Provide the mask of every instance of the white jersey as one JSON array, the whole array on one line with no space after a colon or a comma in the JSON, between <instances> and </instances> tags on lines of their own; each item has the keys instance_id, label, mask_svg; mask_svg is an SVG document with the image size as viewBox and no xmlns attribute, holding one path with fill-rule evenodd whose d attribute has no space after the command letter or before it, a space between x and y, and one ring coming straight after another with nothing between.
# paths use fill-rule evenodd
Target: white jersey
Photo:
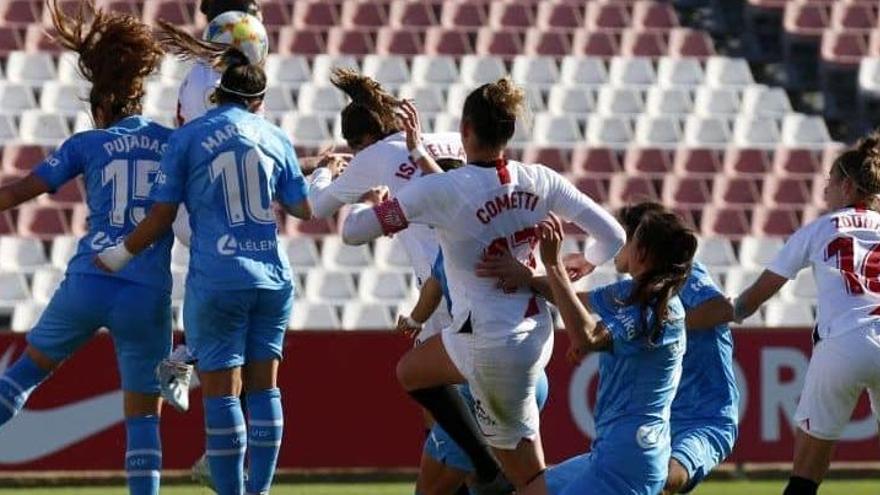
<instances>
[{"instance_id":1,"label":"white jersey","mask_svg":"<svg viewBox=\"0 0 880 495\"><path fill-rule=\"evenodd\" d=\"M401 190L394 199L376 208L376 215L383 232L390 233L419 224L435 227L443 251L447 280L452 300L453 330L462 330L469 322L480 345L505 345L508 339L534 330L548 320L548 304L525 288L507 294L497 287L496 280L476 277L475 266L486 255L508 251L519 260L534 266L534 250L537 244L536 225L547 218L551 211L577 224L598 240L586 252L588 260L598 265L612 258L624 243L624 231L613 217L556 172L542 165L526 165L511 161L505 167L497 168L469 165L444 173L424 177Z\"/></svg>"},{"instance_id":2,"label":"white jersey","mask_svg":"<svg viewBox=\"0 0 880 495\"><path fill-rule=\"evenodd\" d=\"M208 65L202 62L196 62L187 74L180 87L178 95L178 101L177 122L179 126L204 115L207 111L217 106L211 101L211 97L221 81L221 74Z\"/></svg>"},{"instance_id":3,"label":"white jersey","mask_svg":"<svg viewBox=\"0 0 880 495\"><path fill-rule=\"evenodd\" d=\"M812 266L818 292L817 331L819 338L839 336L860 328L880 323L880 214L871 210L848 207L827 214L802 227L789 238L781 251L770 265L768 270L792 280L801 269Z\"/></svg>"}]
</instances>

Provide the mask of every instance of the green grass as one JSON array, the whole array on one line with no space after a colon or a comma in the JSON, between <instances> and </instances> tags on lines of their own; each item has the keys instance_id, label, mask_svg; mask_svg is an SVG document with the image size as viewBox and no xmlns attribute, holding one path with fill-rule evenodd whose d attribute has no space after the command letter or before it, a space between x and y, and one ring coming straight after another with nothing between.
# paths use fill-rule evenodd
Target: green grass
<instances>
[{"instance_id":1,"label":"green grass","mask_svg":"<svg viewBox=\"0 0 880 495\"><path fill-rule=\"evenodd\" d=\"M356 484L334 483L309 483L307 484L290 484L273 487L272 495L412 495L412 483L364 483ZM786 481L780 480L773 481L721 481L705 483L692 493L699 495L780 495ZM91 488L26 488L0 489L0 495L86 495L127 495L127 490L122 487L95 487ZM875 480L861 481L841 481L834 480L823 483L819 492L823 495L877 495L879 483ZM205 488L193 486L171 486L162 489L163 495L209 495L214 493Z\"/></svg>"}]
</instances>

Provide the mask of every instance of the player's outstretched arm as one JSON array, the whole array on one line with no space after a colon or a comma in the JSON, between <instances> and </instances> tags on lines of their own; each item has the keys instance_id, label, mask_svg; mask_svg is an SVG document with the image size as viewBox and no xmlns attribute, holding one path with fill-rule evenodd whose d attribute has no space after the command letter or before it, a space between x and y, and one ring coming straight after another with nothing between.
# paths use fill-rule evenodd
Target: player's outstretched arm
<instances>
[{"instance_id":1,"label":"player's outstretched arm","mask_svg":"<svg viewBox=\"0 0 880 495\"><path fill-rule=\"evenodd\" d=\"M302 201L293 205L281 204L282 209L288 214L302 220L310 220L313 216L313 211L309 199L305 199Z\"/></svg>"},{"instance_id":2,"label":"player's outstretched arm","mask_svg":"<svg viewBox=\"0 0 880 495\"><path fill-rule=\"evenodd\" d=\"M396 200L386 200L388 196L388 187L373 188L363 195L359 203L352 205L343 225L342 232L343 242L350 245L358 245L366 243L384 235L389 235L405 228L407 224L405 216ZM391 216L395 220L387 221ZM386 219L385 224L380 219Z\"/></svg>"},{"instance_id":3,"label":"player's outstretched arm","mask_svg":"<svg viewBox=\"0 0 880 495\"><path fill-rule=\"evenodd\" d=\"M162 203L158 202L153 204L148 214L138 225L133 232L126 237L124 241L101 252L96 258L95 263L102 269L109 272L115 272L120 270L135 256L144 250L170 230L176 217L179 205L175 203Z\"/></svg>"},{"instance_id":4,"label":"player's outstretched arm","mask_svg":"<svg viewBox=\"0 0 880 495\"><path fill-rule=\"evenodd\" d=\"M709 300L686 311L686 326L689 331L694 330L710 330L719 325L733 321L733 304L728 298L721 296Z\"/></svg>"},{"instance_id":5,"label":"player's outstretched arm","mask_svg":"<svg viewBox=\"0 0 880 495\"><path fill-rule=\"evenodd\" d=\"M50 187L43 179L36 175L31 174L21 179L4 186L0 190L0 211L4 211L17 206L42 194L50 191Z\"/></svg>"},{"instance_id":6,"label":"player's outstretched arm","mask_svg":"<svg viewBox=\"0 0 880 495\"><path fill-rule=\"evenodd\" d=\"M788 280L787 278L768 270L764 270L757 280L733 300L733 321L741 322L746 318L754 313L763 304L770 298L777 293Z\"/></svg>"}]
</instances>

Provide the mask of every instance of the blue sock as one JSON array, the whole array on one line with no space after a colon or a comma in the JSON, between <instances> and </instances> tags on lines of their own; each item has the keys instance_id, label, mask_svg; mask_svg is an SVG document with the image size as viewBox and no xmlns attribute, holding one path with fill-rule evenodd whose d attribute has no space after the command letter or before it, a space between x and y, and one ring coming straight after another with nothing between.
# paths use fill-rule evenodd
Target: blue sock
<instances>
[{"instance_id":1,"label":"blue sock","mask_svg":"<svg viewBox=\"0 0 880 495\"><path fill-rule=\"evenodd\" d=\"M248 437L249 475L247 485L247 491L251 494L268 493L274 474L282 440L283 420L281 391L277 388L248 393L246 398L249 417L248 422L249 429Z\"/></svg>"},{"instance_id":2,"label":"blue sock","mask_svg":"<svg viewBox=\"0 0 880 495\"><path fill-rule=\"evenodd\" d=\"M244 463L246 444L246 429L244 417L238 397L231 396L209 397L204 399L206 430L206 452L215 489L219 495L241 495L244 491Z\"/></svg>"},{"instance_id":3,"label":"blue sock","mask_svg":"<svg viewBox=\"0 0 880 495\"><path fill-rule=\"evenodd\" d=\"M22 409L32 391L48 376L49 372L43 370L25 353L20 359L0 377L0 426L6 423Z\"/></svg>"},{"instance_id":4,"label":"blue sock","mask_svg":"<svg viewBox=\"0 0 880 495\"><path fill-rule=\"evenodd\" d=\"M130 495L159 495L162 458L161 443L159 431L159 418L156 416L128 417L125 422L127 437L127 447L125 467L128 481Z\"/></svg>"}]
</instances>

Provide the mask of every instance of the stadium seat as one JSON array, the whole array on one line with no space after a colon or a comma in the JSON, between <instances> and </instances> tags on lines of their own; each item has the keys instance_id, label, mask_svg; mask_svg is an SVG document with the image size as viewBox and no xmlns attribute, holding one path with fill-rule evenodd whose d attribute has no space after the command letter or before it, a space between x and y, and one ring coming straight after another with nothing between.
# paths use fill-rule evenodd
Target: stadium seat
<instances>
[{"instance_id":1,"label":"stadium seat","mask_svg":"<svg viewBox=\"0 0 880 495\"><path fill-rule=\"evenodd\" d=\"M62 83L84 85L89 85L88 81L79 73L78 66L78 56L75 52L65 51L59 55L57 67L57 81Z\"/></svg>"},{"instance_id":2,"label":"stadium seat","mask_svg":"<svg viewBox=\"0 0 880 495\"><path fill-rule=\"evenodd\" d=\"M12 26L0 25L0 56L7 57L10 53L24 49L24 41L20 29Z\"/></svg>"},{"instance_id":3,"label":"stadium seat","mask_svg":"<svg viewBox=\"0 0 880 495\"><path fill-rule=\"evenodd\" d=\"M586 144L603 148L625 149L632 140L632 130L629 120L616 116L608 116L592 115L587 119L586 138Z\"/></svg>"},{"instance_id":4,"label":"stadium seat","mask_svg":"<svg viewBox=\"0 0 880 495\"><path fill-rule=\"evenodd\" d=\"M351 55L343 55L321 54L314 57L312 64L312 81L314 84L325 85L329 84L333 69L338 68L351 68L357 70L361 69L357 58Z\"/></svg>"},{"instance_id":5,"label":"stadium seat","mask_svg":"<svg viewBox=\"0 0 880 495\"><path fill-rule=\"evenodd\" d=\"M20 136L23 142L37 144L54 146L59 144L70 135L70 130L65 119L59 115L52 113L47 113L40 110L24 110L21 115L19 131Z\"/></svg>"},{"instance_id":6,"label":"stadium seat","mask_svg":"<svg viewBox=\"0 0 880 495\"><path fill-rule=\"evenodd\" d=\"M283 238L282 244L287 255L291 268L298 273L305 272L313 268L320 267L321 263L321 257L315 239L307 236L295 236Z\"/></svg>"},{"instance_id":7,"label":"stadium seat","mask_svg":"<svg viewBox=\"0 0 880 495\"><path fill-rule=\"evenodd\" d=\"M155 24L159 19L175 25L190 25L194 23L195 17L195 7L194 2L174 0L146 0L143 9L143 20L148 23Z\"/></svg>"},{"instance_id":8,"label":"stadium seat","mask_svg":"<svg viewBox=\"0 0 880 495\"><path fill-rule=\"evenodd\" d=\"M773 156L773 170L775 175L805 178L810 178L822 172L821 153L813 149L795 148L791 148L784 146L779 146L776 150Z\"/></svg>"},{"instance_id":9,"label":"stadium seat","mask_svg":"<svg viewBox=\"0 0 880 495\"><path fill-rule=\"evenodd\" d=\"M334 305L323 303L306 302L298 300L293 303L293 308L288 326L292 330L331 330L340 329L342 326L338 311Z\"/></svg>"},{"instance_id":10,"label":"stadium seat","mask_svg":"<svg viewBox=\"0 0 880 495\"><path fill-rule=\"evenodd\" d=\"M655 31L640 31L631 29L623 32L620 43L620 54L625 56L658 58L667 54L668 50L668 45L663 33Z\"/></svg>"},{"instance_id":11,"label":"stadium seat","mask_svg":"<svg viewBox=\"0 0 880 495\"><path fill-rule=\"evenodd\" d=\"M533 6L526 2L491 2L489 5L489 17L488 15L489 26L496 29L515 28L522 29L530 27L535 23L536 12Z\"/></svg>"},{"instance_id":12,"label":"stadium seat","mask_svg":"<svg viewBox=\"0 0 880 495\"><path fill-rule=\"evenodd\" d=\"M633 3L632 16L632 26L638 29L656 29L661 31L665 31L678 26L678 18L672 5L668 3L662 3L651 0L640 0Z\"/></svg>"},{"instance_id":13,"label":"stadium seat","mask_svg":"<svg viewBox=\"0 0 880 495\"><path fill-rule=\"evenodd\" d=\"M571 167L570 149L554 146L549 146L529 145L523 151L522 162L528 164L539 163L547 166L560 173L565 173L569 171Z\"/></svg>"},{"instance_id":14,"label":"stadium seat","mask_svg":"<svg viewBox=\"0 0 880 495\"><path fill-rule=\"evenodd\" d=\"M364 74L378 81L386 88L391 89L395 89L406 83L410 80L410 74L405 60L402 56L374 55L368 55L363 59L362 71Z\"/></svg>"},{"instance_id":15,"label":"stadium seat","mask_svg":"<svg viewBox=\"0 0 880 495\"><path fill-rule=\"evenodd\" d=\"M364 2L342 2L341 22L343 26L372 28L377 28L387 24L388 20L388 4L381 2L366 1Z\"/></svg>"},{"instance_id":16,"label":"stadium seat","mask_svg":"<svg viewBox=\"0 0 880 495\"><path fill-rule=\"evenodd\" d=\"M78 245L78 238L73 235L59 235L52 239L50 255L51 265L59 270L65 270L70 260L76 252Z\"/></svg>"},{"instance_id":17,"label":"stadium seat","mask_svg":"<svg viewBox=\"0 0 880 495\"><path fill-rule=\"evenodd\" d=\"M579 2L539 2L538 7L536 21L536 26L542 30L555 29L561 29L572 30L581 27L584 23L584 12L583 5Z\"/></svg>"},{"instance_id":18,"label":"stadium seat","mask_svg":"<svg viewBox=\"0 0 880 495\"><path fill-rule=\"evenodd\" d=\"M730 176L738 176L744 178L761 178L771 170L771 164L768 151L766 149L746 148L740 148L733 146L727 149L724 158L724 172Z\"/></svg>"},{"instance_id":19,"label":"stadium seat","mask_svg":"<svg viewBox=\"0 0 880 495\"><path fill-rule=\"evenodd\" d=\"M410 84L404 84L399 91L399 97L403 99L412 99L422 116L429 118L435 114L445 110L446 104L441 87L437 85L425 86L421 86Z\"/></svg>"},{"instance_id":20,"label":"stadium seat","mask_svg":"<svg viewBox=\"0 0 880 495\"><path fill-rule=\"evenodd\" d=\"M764 268L748 268L736 267L731 269L726 273L725 286L725 291L727 294L736 295L740 294L752 284L761 274Z\"/></svg>"},{"instance_id":21,"label":"stadium seat","mask_svg":"<svg viewBox=\"0 0 880 495\"><path fill-rule=\"evenodd\" d=\"M580 55L597 57L608 59L620 53L620 44L615 34L605 31L590 31L580 30L575 32L572 42L573 55Z\"/></svg>"},{"instance_id":22,"label":"stadium seat","mask_svg":"<svg viewBox=\"0 0 880 495\"><path fill-rule=\"evenodd\" d=\"M599 89L597 100L597 112L602 115L616 115L633 117L637 114L643 113L645 108L641 93L638 89L631 87L616 87L609 85L605 85Z\"/></svg>"},{"instance_id":23,"label":"stadium seat","mask_svg":"<svg viewBox=\"0 0 880 495\"><path fill-rule=\"evenodd\" d=\"M840 2L832 4L831 15L831 28L852 31L862 31L869 32L878 28L878 14L877 5L870 2Z\"/></svg>"},{"instance_id":24,"label":"stadium seat","mask_svg":"<svg viewBox=\"0 0 880 495\"><path fill-rule=\"evenodd\" d=\"M717 150L702 148L692 148L683 146L679 146L675 154L673 168L675 175L704 178L711 177L721 172L723 167L719 152Z\"/></svg>"},{"instance_id":25,"label":"stadium seat","mask_svg":"<svg viewBox=\"0 0 880 495\"><path fill-rule=\"evenodd\" d=\"M467 33L460 28L450 27L432 26L426 30L425 43L425 50L427 55L445 55L458 57L474 53L473 45Z\"/></svg>"},{"instance_id":26,"label":"stadium seat","mask_svg":"<svg viewBox=\"0 0 880 495\"><path fill-rule=\"evenodd\" d=\"M297 2L294 12L293 26L297 28L318 27L329 27L341 24L339 4L340 3L322 0L308 0Z\"/></svg>"},{"instance_id":27,"label":"stadium seat","mask_svg":"<svg viewBox=\"0 0 880 495\"><path fill-rule=\"evenodd\" d=\"M526 55L551 56L558 58L568 55L572 50L571 36L568 32L553 30L547 30L539 28L531 28L526 33L523 50Z\"/></svg>"},{"instance_id":28,"label":"stadium seat","mask_svg":"<svg viewBox=\"0 0 880 495\"><path fill-rule=\"evenodd\" d=\"M282 84L294 88L298 88L303 84L311 80L311 71L306 57L301 55L285 55L274 53L270 53L267 58L265 67L267 78L273 84Z\"/></svg>"},{"instance_id":29,"label":"stadium seat","mask_svg":"<svg viewBox=\"0 0 880 495\"><path fill-rule=\"evenodd\" d=\"M493 82L506 75L507 71L501 58L490 55L465 55L461 60L460 71L461 83L475 87L489 82Z\"/></svg>"},{"instance_id":30,"label":"stadium seat","mask_svg":"<svg viewBox=\"0 0 880 495\"><path fill-rule=\"evenodd\" d=\"M453 57L445 56L417 55L412 60L412 68L411 70L412 82L418 84L426 84L447 85L459 81L459 73Z\"/></svg>"},{"instance_id":31,"label":"stadium seat","mask_svg":"<svg viewBox=\"0 0 880 495\"><path fill-rule=\"evenodd\" d=\"M782 144L792 147L813 148L822 148L832 141L824 120L820 117L816 117L799 114L789 114L784 117L782 121Z\"/></svg>"},{"instance_id":32,"label":"stadium seat","mask_svg":"<svg viewBox=\"0 0 880 495\"><path fill-rule=\"evenodd\" d=\"M58 235L66 234L71 232L71 228L64 210L56 207L47 206L43 206L36 204L25 204L20 207L17 222L19 236L27 237L31 237L43 240L50 240Z\"/></svg>"},{"instance_id":33,"label":"stadium seat","mask_svg":"<svg viewBox=\"0 0 880 495\"><path fill-rule=\"evenodd\" d=\"M12 114L0 113L0 144L6 144L12 141L17 141L19 136L19 132L15 122L14 116Z\"/></svg>"},{"instance_id":34,"label":"stadium seat","mask_svg":"<svg viewBox=\"0 0 880 495\"><path fill-rule=\"evenodd\" d=\"M752 220L752 228L754 235L768 236L773 237L787 237L794 233L801 225L802 223L798 217L798 209L792 209L792 205L784 205L777 208L767 206L758 208L754 212Z\"/></svg>"},{"instance_id":35,"label":"stadium seat","mask_svg":"<svg viewBox=\"0 0 880 495\"><path fill-rule=\"evenodd\" d=\"M693 103L691 99L690 92L686 89L678 87L665 87L656 85L649 88L647 92L645 110L647 114L660 117L666 116L683 118L693 111Z\"/></svg>"},{"instance_id":36,"label":"stadium seat","mask_svg":"<svg viewBox=\"0 0 880 495\"><path fill-rule=\"evenodd\" d=\"M186 76L193 66L193 62L182 60L178 57L167 53L163 58L159 71L162 82L170 84L179 84ZM59 72L61 70L59 61Z\"/></svg>"},{"instance_id":37,"label":"stadium seat","mask_svg":"<svg viewBox=\"0 0 880 495\"><path fill-rule=\"evenodd\" d=\"M635 176L639 176L661 180L672 170L672 151L668 148L664 148L660 146L650 147L651 146L639 147L637 143L627 149L624 158L624 170L629 174Z\"/></svg>"},{"instance_id":38,"label":"stadium seat","mask_svg":"<svg viewBox=\"0 0 880 495\"><path fill-rule=\"evenodd\" d=\"M439 24L439 20L436 14L435 6L439 7L442 3L420 0L395 0L390 3L389 20L390 26L397 27L426 27Z\"/></svg>"},{"instance_id":39,"label":"stadium seat","mask_svg":"<svg viewBox=\"0 0 880 495\"><path fill-rule=\"evenodd\" d=\"M786 284L781 291L782 300L795 301L815 301L817 297L817 289L815 279L812 270L801 270L795 279Z\"/></svg>"},{"instance_id":40,"label":"stadium seat","mask_svg":"<svg viewBox=\"0 0 880 495\"><path fill-rule=\"evenodd\" d=\"M742 113L759 117L764 117L781 118L792 111L792 107L787 95L782 88L772 88L761 85L753 85L748 87L743 91L742 102Z\"/></svg>"},{"instance_id":41,"label":"stadium seat","mask_svg":"<svg viewBox=\"0 0 880 495\"><path fill-rule=\"evenodd\" d=\"M659 60L657 70L657 80L660 86L667 87L675 87L679 86L690 87L695 87L700 85L704 79L704 73L699 61L693 58L683 58L661 57Z\"/></svg>"},{"instance_id":42,"label":"stadium seat","mask_svg":"<svg viewBox=\"0 0 880 495\"><path fill-rule=\"evenodd\" d=\"M47 304L64 278L64 273L60 270L53 267L46 267L38 269L34 272L31 291L33 299L37 302L43 304Z\"/></svg>"},{"instance_id":43,"label":"stadium seat","mask_svg":"<svg viewBox=\"0 0 880 495\"><path fill-rule=\"evenodd\" d=\"M773 149L778 145L780 138L780 131L776 120L771 118L760 118L749 116L740 115L734 121L732 140L733 145L746 148Z\"/></svg>"},{"instance_id":44,"label":"stadium seat","mask_svg":"<svg viewBox=\"0 0 880 495\"><path fill-rule=\"evenodd\" d=\"M88 221L89 211L85 204L78 204L73 207L73 210L71 216L71 226L73 234L81 237L86 235L88 231Z\"/></svg>"},{"instance_id":45,"label":"stadium seat","mask_svg":"<svg viewBox=\"0 0 880 495\"><path fill-rule=\"evenodd\" d=\"M591 198L596 202L603 204L608 203L609 197L609 189L610 185L607 179L603 179L592 176L578 178L575 183L577 189Z\"/></svg>"},{"instance_id":46,"label":"stadium seat","mask_svg":"<svg viewBox=\"0 0 880 495\"><path fill-rule=\"evenodd\" d=\"M716 205L734 207L750 207L761 202L760 184L758 180L746 177L738 176L719 177L715 184L713 203Z\"/></svg>"},{"instance_id":47,"label":"stadium seat","mask_svg":"<svg viewBox=\"0 0 880 495\"><path fill-rule=\"evenodd\" d=\"M587 56L577 56L571 55L563 58L560 69L560 83L575 86L600 86L604 84L608 81L608 73L604 63L600 58Z\"/></svg>"},{"instance_id":48,"label":"stadium seat","mask_svg":"<svg viewBox=\"0 0 880 495\"><path fill-rule=\"evenodd\" d=\"M39 23L41 19L41 3L33 0L9 0L0 5L0 24L8 26L21 28L33 24Z\"/></svg>"},{"instance_id":49,"label":"stadium seat","mask_svg":"<svg viewBox=\"0 0 880 495\"><path fill-rule=\"evenodd\" d=\"M637 202L644 201L659 201L660 197L655 184L653 180L645 177L622 175L617 175L611 178L609 189L609 196L610 206L614 209Z\"/></svg>"},{"instance_id":50,"label":"stadium seat","mask_svg":"<svg viewBox=\"0 0 880 495\"><path fill-rule=\"evenodd\" d=\"M0 270L5 271L30 273L34 272L37 268L44 266L48 261L41 241L35 238L29 238L9 236L0 236Z\"/></svg>"},{"instance_id":51,"label":"stadium seat","mask_svg":"<svg viewBox=\"0 0 880 495\"><path fill-rule=\"evenodd\" d=\"M383 27L378 30L376 37L376 53L383 55L395 55L412 56L421 54L425 51L422 31L409 28L403 28Z\"/></svg>"},{"instance_id":52,"label":"stadium seat","mask_svg":"<svg viewBox=\"0 0 880 495\"><path fill-rule=\"evenodd\" d=\"M740 102L736 91L731 88L716 88L704 86L697 88L695 93L694 106L695 114L707 117L720 117L731 118L740 112Z\"/></svg>"},{"instance_id":53,"label":"stadium seat","mask_svg":"<svg viewBox=\"0 0 880 495\"><path fill-rule=\"evenodd\" d=\"M340 236L328 236L323 239L321 253L322 265L329 270L346 271L357 272L372 264L372 256L369 245L365 244L356 246L344 244Z\"/></svg>"},{"instance_id":54,"label":"stadium seat","mask_svg":"<svg viewBox=\"0 0 880 495\"><path fill-rule=\"evenodd\" d=\"M327 53L326 41L325 37L326 31L320 28L295 28L291 26L285 26L279 30L278 48L278 52L283 55L315 56Z\"/></svg>"},{"instance_id":55,"label":"stadium seat","mask_svg":"<svg viewBox=\"0 0 880 495\"><path fill-rule=\"evenodd\" d=\"M402 272L411 272L412 268L410 263L408 254L399 240L386 237L381 237L374 241L374 248L375 266L384 271L392 270Z\"/></svg>"},{"instance_id":56,"label":"stadium seat","mask_svg":"<svg viewBox=\"0 0 880 495\"><path fill-rule=\"evenodd\" d=\"M0 107L3 111L14 112L19 112L24 110L37 108L36 100L33 92L30 86L24 84L0 81Z\"/></svg>"},{"instance_id":57,"label":"stadium seat","mask_svg":"<svg viewBox=\"0 0 880 495\"><path fill-rule=\"evenodd\" d=\"M714 271L724 272L738 265L738 261L732 244L730 240L724 237L702 237L699 241L695 259L699 261Z\"/></svg>"},{"instance_id":58,"label":"stadium seat","mask_svg":"<svg viewBox=\"0 0 880 495\"><path fill-rule=\"evenodd\" d=\"M609 80L613 85L622 86L651 87L656 81L656 74L649 58L641 57L615 57L611 59L609 67Z\"/></svg>"},{"instance_id":59,"label":"stadium seat","mask_svg":"<svg viewBox=\"0 0 880 495\"><path fill-rule=\"evenodd\" d=\"M263 0L260 4L263 24L270 29L287 25L291 25L293 21L292 11L290 2L283 0Z\"/></svg>"},{"instance_id":60,"label":"stadium seat","mask_svg":"<svg viewBox=\"0 0 880 495\"><path fill-rule=\"evenodd\" d=\"M622 29L631 26L630 14L624 3L613 2L609 3L601 2L586 2L585 23L589 29Z\"/></svg>"},{"instance_id":61,"label":"stadium seat","mask_svg":"<svg viewBox=\"0 0 880 495\"><path fill-rule=\"evenodd\" d=\"M326 116L335 116L346 106L346 100L344 94L334 86L330 84L305 83L300 88L298 99L298 108L301 113L316 114Z\"/></svg>"},{"instance_id":62,"label":"stadium seat","mask_svg":"<svg viewBox=\"0 0 880 495\"><path fill-rule=\"evenodd\" d=\"M488 19L488 14L485 2L472 2L444 1L441 17L441 23L444 27L455 28L476 28L487 25Z\"/></svg>"},{"instance_id":63,"label":"stadium seat","mask_svg":"<svg viewBox=\"0 0 880 495\"><path fill-rule=\"evenodd\" d=\"M586 175L590 177L608 178L623 170L621 161L617 150L596 146L577 146L572 153L572 162L573 172L578 175Z\"/></svg>"},{"instance_id":64,"label":"stadium seat","mask_svg":"<svg viewBox=\"0 0 880 495\"><path fill-rule=\"evenodd\" d=\"M331 271L327 271L320 269L314 269L307 272L306 277L306 288L305 292L307 299L311 302L324 302L336 304L344 304L356 298L357 292L352 278L352 274L345 272Z\"/></svg>"},{"instance_id":65,"label":"stadium seat","mask_svg":"<svg viewBox=\"0 0 880 495\"><path fill-rule=\"evenodd\" d=\"M684 133L684 144L691 147L712 148L721 148L725 147L729 140L729 136L730 132L726 120L718 117L703 117L696 115L691 115L685 120Z\"/></svg>"},{"instance_id":66,"label":"stadium seat","mask_svg":"<svg viewBox=\"0 0 880 495\"><path fill-rule=\"evenodd\" d=\"M790 2L785 6L783 44L786 79L785 86L794 90L814 90L818 80L818 73L817 69L819 58L818 54L822 35L829 25L829 5L818 2Z\"/></svg>"},{"instance_id":67,"label":"stadium seat","mask_svg":"<svg viewBox=\"0 0 880 495\"><path fill-rule=\"evenodd\" d=\"M700 59L704 59L717 55L711 38L706 32L687 28L676 28L671 30L669 34L668 47L669 55L676 57L691 57Z\"/></svg>"},{"instance_id":68,"label":"stadium seat","mask_svg":"<svg viewBox=\"0 0 880 495\"><path fill-rule=\"evenodd\" d=\"M454 84L448 87L446 103L446 112L459 117L463 108L466 97L478 86L467 84L460 84Z\"/></svg>"},{"instance_id":69,"label":"stadium seat","mask_svg":"<svg viewBox=\"0 0 880 495\"><path fill-rule=\"evenodd\" d=\"M801 303L792 303L772 301L767 303L764 312L766 325L773 327L808 327L815 324L815 320L812 309L809 305L805 305Z\"/></svg>"},{"instance_id":70,"label":"stadium seat","mask_svg":"<svg viewBox=\"0 0 880 495\"><path fill-rule=\"evenodd\" d=\"M764 181L763 188L764 205L783 207L802 207L809 203L811 195L812 178L807 179L795 178L769 177Z\"/></svg>"},{"instance_id":71,"label":"stadium seat","mask_svg":"<svg viewBox=\"0 0 880 495\"><path fill-rule=\"evenodd\" d=\"M433 128L433 132L458 132L460 128L460 115L446 112L445 113L441 113L436 116Z\"/></svg>"},{"instance_id":72,"label":"stadium seat","mask_svg":"<svg viewBox=\"0 0 880 495\"><path fill-rule=\"evenodd\" d=\"M596 109L595 94L590 90L582 87L561 85L557 84L552 87L549 92L547 107L550 112L554 114L560 115L564 114L577 116L585 118Z\"/></svg>"},{"instance_id":73,"label":"stadium seat","mask_svg":"<svg viewBox=\"0 0 880 495\"><path fill-rule=\"evenodd\" d=\"M745 59L716 56L708 59L706 63L706 67L705 71L707 84L714 87L727 87L725 86L740 87L747 86L753 84L754 80L750 69Z\"/></svg>"},{"instance_id":74,"label":"stadium seat","mask_svg":"<svg viewBox=\"0 0 880 495\"><path fill-rule=\"evenodd\" d=\"M366 29L360 28L333 27L328 30L327 37L327 53L334 55L344 55L363 56L375 52L375 44L372 36L373 32Z\"/></svg>"},{"instance_id":75,"label":"stadium seat","mask_svg":"<svg viewBox=\"0 0 880 495\"><path fill-rule=\"evenodd\" d=\"M670 116L657 116L641 115L636 119L634 139L635 144L639 146L672 149L676 148L681 138L681 134L680 123L678 119ZM665 171L671 171L671 155L669 158L669 166Z\"/></svg>"},{"instance_id":76,"label":"stadium seat","mask_svg":"<svg viewBox=\"0 0 880 495\"><path fill-rule=\"evenodd\" d=\"M267 87L263 102L263 109L268 116L280 119L284 113L294 111L295 107L291 88L284 85L272 85Z\"/></svg>"},{"instance_id":77,"label":"stadium seat","mask_svg":"<svg viewBox=\"0 0 880 495\"><path fill-rule=\"evenodd\" d=\"M19 303L14 307L10 324L10 330L14 332L22 333L30 331L37 322L45 309L45 305L32 301L24 301Z\"/></svg>"},{"instance_id":78,"label":"stadium seat","mask_svg":"<svg viewBox=\"0 0 880 495\"><path fill-rule=\"evenodd\" d=\"M673 208L702 208L712 201L711 190L706 179L689 177L668 176L664 181L661 196L664 204Z\"/></svg>"},{"instance_id":79,"label":"stadium seat","mask_svg":"<svg viewBox=\"0 0 880 495\"><path fill-rule=\"evenodd\" d=\"M146 85L146 95L144 99L144 108L146 112L153 113L164 113L175 114L177 110L177 104L179 88L179 84L167 84L160 82L148 82Z\"/></svg>"},{"instance_id":80,"label":"stadium seat","mask_svg":"<svg viewBox=\"0 0 880 495\"><path fill-rule=\"evenodd\" d=\"M46 150L41 146L16 143L17 144L7 144L4 148L2 169L5 174L18 175L23 175L30 172L36 166L42 162L46 156Z\"/></svg>"},{"instance_id":81,"label":"stadium seat","mask_svg":"<svg viewBox=\"0 0 880 495\"><path fill-rule=\"evenodd\" d=\"M33 52L16 51L9 54L6 63L6 75L9 81L17 83L28 84L32 86L41 86L44 82L52 80L57 78L56 70L50 53L41 52L31 53Z\"/></svg>"},{"instance_id":82,"label":"stadium seat","mask_svg":"<svg viewBox=\"0 0 880 495\"><path fill-rule=\"evenodd\" d=\"M183 245L178 241L176 239L172 246L171 255L171 270L178 272L186 272L189 267L190 258L189 247ZM54 254L54 244L53 246L53 256Z\"/></svg>"},{"instance_id":83,"label":"stadium seat","mask_svg":"<svg viewBox=\"0 0 880 495\"><path fill-rule=\"evenodd\" d=\"M342 329L349 330L386 330L393 329L395 324L391 316L391 311L388 305L354 302L344 305L342 313Z\"/></svg>"},{"instance_id":84,"label":"stadium seat","mask_svg":"<svg viewBox=\"0 0 880 495\"><path fill-rule=\"evenodd\" d=\"M547 146L552 145L562 147L573 147L583 139L583 137L577 122L574 117L566 115L555 115L547 113L539 113L534 120L532 135L535 143L542 146Z\"/></svg>"},{"instance_id":85,"label":"stadium seat","mask_svg":"<svg viewBox=\"0 0 880 495\"><path fill-rule=\"evenodd\" d=\"M93 117L90 112L84 111L79 111L74 118L74 123L72 131L73 133L77 133L93 129L95 128L94 123Z\"/></svg>"},{"instance_id":86,"label":"stadium seat","mask_svg":"<svg viewBox=\"0 0 880 495\"><path fill-rule=\"evenodd\" d=\"M399 271L385 271L375 268L367 268L360 272L359 289L359 300L366 302L382 303L387 304L396 304L406 299L409 295L409 285L403 272Z\"/></svg>"},{"instance_id":87,"label":"stadium seat","mask_svg":"<svg viewBox=\"0 0 880 495\"><path fill-rule=\"evenodd\" d=\"M749 216L749 210L745 209L741 206L737 205L736 207L729 208L717 207L706 210L703 215L701 229L703 235L710 236L724 236L733 239L737 239L751 232Z\"/></svg>"},{"instance_id":88,"label":"stadium seat","mask_svg":"<svg viewBox=\"0 0 880 495\"><path fill-rule=\"evenodd\" d=\"M514 57L511 71L511 75L514 81L521 85L528 86L535 85L541 87L549 87L555 84L559 77L559 70L554 59L546 56L536 57L524 55Z\"/></svg>"},{"instance_id":89,"label":"stadium seat","mask_svg":"<svg viewBox=\"0 0 880 495\"><path fill-rule=\"evenodd\" d=\"M29 290L26 278L21 273L5 272L0 272L0 315L7 316L11 315L16 305L20 303L31 299L31 294Z\"/></svg>"},{"instance_id":90,"label":"stadium seat","mask_svg":"<svg viewBox=\"0 0 880 495\"><path fill-rule=\"evenodd\" d=\"M291 113L287 113L282 117L281 126L297 145L318 148L322 147L332 140L332 136L330 132L325 118L313 114Z\"/></svg>"}]
</instances>

